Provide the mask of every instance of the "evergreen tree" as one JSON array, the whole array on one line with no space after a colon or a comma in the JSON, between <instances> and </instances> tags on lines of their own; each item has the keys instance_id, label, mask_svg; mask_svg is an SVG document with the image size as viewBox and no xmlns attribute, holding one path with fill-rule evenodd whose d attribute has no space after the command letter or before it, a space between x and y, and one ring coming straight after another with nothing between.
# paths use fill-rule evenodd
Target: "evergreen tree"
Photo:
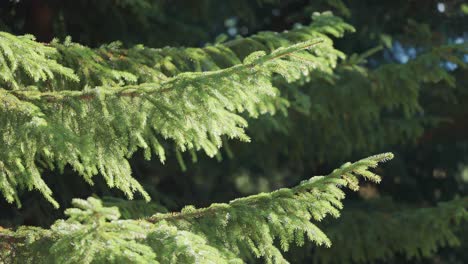
<instances>
[{"instance_id":1,"label":"evergreen tree","mask_svg":"<svg viewBox=\"0 0 468 264\"><path fill-rule=\"evenodd\" d=\"M335 0L313 1L288 0L228 1L222 5L217 1L125 1L107 0L92 4L87 1L30 0L0 3L0 131L0 189L3 199L0 227L0 263L250 263L258 261L269 263L346 263L440 261L453 264L468 261L466 242L468 211L466 168L468 153L466 121L466 72L468 48L466 41L467 5L459 1L362 1L350 4ZM326 176L314 176L347 159L391 149L398 157L384 169L376 169L385 181L368 170L393 157L393 153L380 154L341 166ZM90 12L89 20L76 14ZM359 187L360 177L370 181ZM349 197L343 207L345 192Z\"/></svg>"}]
</instances>

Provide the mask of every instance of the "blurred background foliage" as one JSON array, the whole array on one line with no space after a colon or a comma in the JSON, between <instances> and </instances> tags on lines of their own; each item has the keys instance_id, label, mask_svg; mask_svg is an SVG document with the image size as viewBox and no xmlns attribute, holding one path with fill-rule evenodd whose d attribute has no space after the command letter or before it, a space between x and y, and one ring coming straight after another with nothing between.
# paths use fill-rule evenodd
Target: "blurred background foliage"
<instances>
[{"instance_id":1,"label":"blurred background foliage","mask_svg":"<svg viewBox=\"0 0 468 264\"><path fill-rule=\"evenodd\" d=\"M325 229L343 235L336 244L345 246L357 239L349 225L364 225L361 234L385 225L386 218L379 216L411 208L433 207L439 203L468 195L468 71L466 67L468 60L468 5L462 0L380 0L347 1L335 0L250 0L133 0L74 0L2 0L0 4L0 30L18 34L32 33L39 41L46 42L71 36L74 42L95 47L118 40L127 48L140 43L150 47L183 46L202 47L211 43L230 41L262 31L284 31L310 24L311 13L329 10L355 27L356 32L336 40L336 47L347 54L347 59L341 61L333 75L313 74L295 84L278 83L282 93L292 103L287 113L260 117L248 127L251 143L228 141L215 160L201 155L168 153L167 163L163 165L158 160L144 161L142 152L131 159L134 174L154 199L149 205L141 201L125 201L122 194L109 188L97 179L96 185L91 187L69 169L61 178L53 171L45 172L45 178L63 208L69 207L71 198L93 195L104 197L107 203L119 206L124 217L141 217L158 211L179 210L187 203L205 207L214 201L223 202L237 197L294 185L313 175L324 174L344 161L391 150L397 157L380 172L384 177L381 186L367 185L357 194L350 194L352 198L339 221L327 223ZM47 226L62 216L62 210L56 210L38 194L26 193L21 197L25 208L17 209L0 200L0 226L30 225ZM468 263L467 246L468 229L465 224L454 230L462 240L457 248L444 248L429 258L405 258L411 254L400 252L381 258L402 263ZM328 254L312 248L304 252L291 251L292 259L309 264L317 254ZM423 221L407 216L406 225L390 227L403 231L414 229L413 222ZM378 246L364 243L376 238L361 238L363 247ZM367 217L369 221L353 222L354 217ZM429 215L444 213L434 209ZM365 209L373 213L362 214Z\"/></svg>"}]
</instances>

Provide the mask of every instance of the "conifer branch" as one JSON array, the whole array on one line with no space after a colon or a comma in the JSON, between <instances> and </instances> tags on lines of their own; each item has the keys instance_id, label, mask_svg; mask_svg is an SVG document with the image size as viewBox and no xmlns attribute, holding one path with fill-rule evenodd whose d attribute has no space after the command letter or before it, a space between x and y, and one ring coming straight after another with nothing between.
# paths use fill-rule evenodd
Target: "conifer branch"
<instances>
[{"instance_id":1,"label":"conifer branch","mask_svg":"<svg viewBox=\"0 0 468 264\"><path fill-rule=\"evenodd\" d=\"M196 209L191 206L184 208L180 214L157 214L149 218L137 220L119 220L120 214L116 207L104 207L100 201L94 198L86 200L74 199L73 203L75 207L64 211L70 217L66 220L58 220L49 230L39 229L25 229L14 231L0 232L6 242L0 242L0 249L17 247L16 251L5 252L0 250L0 255L13 256L19 261L28 261L30 252L37 254L39 263L57 259L65 262L85 259L86 263L97 262L105 262L111 259L123 261L163 263L165 259L183 258L185 263L197 263L208 257L218 263L225 263L230 260L240 262L245 261L251 257L264 258L268 264L277 261L286 262L280 251L287 251L291 243L303 244L305 237L319 245L330 246L330 239L310 220L320 221L329 214L337 218L345 196L340 187L352 187L351 178L363 177L373 181L379 181L380 177L367 170L393 157L391 152L363 159L354 163L347 163L335 170L330 175L313 177L290 189L286 188L269 193L264 193L234 200L227 204L216 204L204 209ZM187 243L179 243L180 238ZM208 254L200 253L204 251L212 252ZM124 253L116 248L123 248Z\"/></svg>"},{"instance_id":2,"label":"conifer branch","mask_svg":"<svg viewBox=\"0 0 468 264\"><path fill-rule=\"evenodd\" d=\"M247 123L238 113L246 111L252 117L268 112L273 114L277 109L286 105L274 105L274 99L279 93L272 83L272 76L277 73L290 81L297 80L316 65L280 59L318 44L322 41L311 40L291 46L278 49L267 55L263 52L256 52L246 58L244 63L221 70L206 72L181 73L160 83L146 83L134 86L114 87L98 87L89 90L25 91L0 89L1 109L4 119L0 125L9 130L24 126L23 133L16 133L2 139L11 150L7 157L1 157L0 178L3 183L0 190L10 203L15 201L20 205L16 192L20 188L37 188L55 207L59 206L52 197L52 192L41 178L39 169L35 163L37 157L42 157L50 169L54 169L57 164L60 169L69 164L92 185L92 175L102 173L110 187L116 187L124 191L130 199L136 190L148 200L149 196L132 176L127 160L138 148L144 148L148 159L153 151L163 162L166 154L158 136L175 141L176 147L183 151L188 149L203 150L210 156L215 155L222 142L221 137L225 135L246 141L250 140L243 130ZM29 142L31 150L26 154L17 142ZM209 117L199 113L211 113ZM83 127L89 127L85 133Z\"/></svg>"},{"instance_id":3,"label":"conifer branch","mask_svg":"<svg viewBox=\"0 0 468 264\"><path fill-rule=\"evenodd\" d=\"M386 35L388 25L365 32L373 41L380 37L385 44L385 56L373 56L382 46L348 57L334 47L333 40L355 29L329 12L313 14L311 25L294 24L293 30L281 32L263 32L225 42L220 39L203 47L168 47L157 49L138 45L128 48L117 41L94 49L75 43L68 36L63 42L39 43L31 36L17 36L0 31L0 176L0 192L7 201L21 207L21 200L31 198L25 192L37 190L55 207L60 207L50 187L43 177L44 170L59 174L70 169L92 186L98 174L109 187L121 190L129 200L139 193L144 199L136 201L110 200L102 202L98 198L72 199L72 208L65 210L66 219L57 221L49 228L21 226L13 229L0 227L0 263L230 263L256 263L259 257L267 263L288 263L283 253L291 249L292 245L303 246L309 240L315 262L323 264L394 261L403 256L409 260L432 256L443 246L458 247L465 239L458 229L468 222L468 197L458 198L430 207L421 208L384 199L348 202L346 206L349 210L342 212L345 188L357 191L363 178L379 184L381 178L369 170L394 156L387 153L345 164L328 175L312 177L293 187L246 197L202 208L188 205L179 212L168 213L158 202L166 201L151 186L152 195L162 200L147 204L151 197L132 175L129 159L139 150L148 161L154 154L164 163L167 150L173 150L184 171L184 151L190 152L193 162L197 162L197 151L204 151L209 157L220 157L219 150L229 139L250 140L246 130L255 139L253 144L263 144L260 160L252 159L251 152L241 150L246 144L234 145L237 157L229 162L231 168L257 168L261 159L261 170L275 171L272 184L286 177L307 159L307 170L326 160L341 160L354 153L368 153L396 143L419 140L425 129L460 114L456 119L464 121L466 92L458 87L465 85L464 71L468 68L466 43L434 46L434 43L459 43L461 39L449 39L461 33L448 20L432 32L434 23L420 24L408 19L408 35ZM165 14L166 5L150 0L124 1L115 5L136 17L146 25L153 25L153 18L165 24L186 24ZM362 4L348 10L341 0L327 0L307 4L309 10L327 5L346 13L362 12ZM395 64L386 55L395 51L391 46L400 42L404 50L412 45L407 61ZM12 2L13 10L0 11L0 28L10 30L7 24L23 16ZM257 186L243 186L253 178L243 172L235 182L240 191L264 187L262 174ZM371 4L372 10L391 18L392 23L406 23L399 12L389 12ZM447 19L456 10L457 5L436 6ZM347 51L364 46L359 39L345 44ZM212 170L208 176L226 177L230 172ZM271 140L277 132L288 135L288 140ZM215 1L203 1L195 10L202 10ZM58 197L61 202L69 192L67 185ZM11 26L12 31L22 31L26 25ZM65 18L68 5L58 5ZM341 217L336 224L326 216ZM52 219L39 217L38 225ZM462 187L454 197L465 196ZM239 5L252 5L249 1L241 0ZM164 171L156 176L160 180L166 176ZM458 104L443 111L441 106ZM291 16L283 13L274 20ZM189 36L180 34L184 42Z\"/></svg>"},{"instance_id":4,"label":"conifer branch","mask_svg":"<svg viewBox=\"0 0 468 264\"><path fill-rule=\"evenodd\" d=\"M59 77L59 76L74 82L78 82L78 76L74 74L73 70L58 63L54 58L57 54L57 50L51 47L42 44L35 41L34 37L30 35L26 35L21 37L17 37L6 32L0 32L0 85L4 84L8 89L17 90L23 88L22 86L46 81ZM25 83L21 83L24 79Z\"/></svg>"},{"instance_id":5,"label":"conifer branch","mask_svg":"<svg viewBox=\"0 0 468 264\"><path fill-rule=\"evenodd\" d=\"M286 189L282 189L272 193L255 196L233 200L228 204L216 204L207 208L194 209L194 208L187 210L188 212L162 214L153 216L146 219L148 221L154 223L165 220L168 221L185 219L183 220L189 220L193 218L197 218L215 214L225 210L230 207L243 206L248 206L253 208L258 204L270 199L291 198L291 196L297 196L306 191L311 191L312 188L320 185L320 181L329 182L339 179L344 181L340 184L351 187L352 181L357 180L355 175L360 175L366 177L366 179L376 182L380 182L380 178L376 175L364 170L363 167L376 167L379 162L383 162L393 159L393 153L386 153L367 158L356 162L353 164L344 164L341 168L337 169L331 174L320 179L314 177L321 177L323 176L315 176L308 181L304 181L302 184L288 190ZM353 179L343 177L346 175L350 175ZM272 196L269 198L266 196Z\"/></svg>"},{"instance_id":6,"label":"conifer branch","mask_svg":"<svg viewBox=\"0 0 468 264\"><path fill-rule=\"evenodd\" d=\"M35 101L39 100L50 103L65 101L71 98L76 98L85 100L89 100L104 95L107 97L111 95L133 97L144 95L152 95L155 93L165 93L173 90L177 88L182 89L186 87L177 85L182 82L189 84L191 82L195 83L200 81L207 82L211 79L217 79L235 75L244 74L246 70L261 66L267 63L293 54L300 51L310 48L323 42L323 40L312 40L307 42L297 44L287 48L278 50L268 55L264 55L247 64L243 64L231 67L226 69L208 72L196 73L182 73L159 84L155 83L147 83L136 86L112 87L99 87L85 91L74 91L60 90L56 92L46 92L18 91L14 90L10 91L6 91L16 96L20 99L26 101ZM250 74L255 75L255 71Z\"/></svg>"},{"instance_id":7,"label":"conifer branch","mask_svg":"<svg viewBox=\"0 0 468 264\"><path fill-rule=\"evenodd\" d=\"M145 83L157 83L184 72L204 72L228 68L240 64L248 54L262 50L269 53L281 47L285 47L313 39L322 39L326 45L322 45L320 53L327 56L319 56L327 59L332 68L337 58L341 58L345 55L333 48L332 41L328 36L340 37L347 31L354 31L352 27L330 13L314 14L312 24L280 33L262 32L247 38L243 38L216 45L209 45L203 48L171 48L153 49L139 45L129 49L123 49L118 42L105 45L97 49L93 49L74 43L68 37L62 44L56 40L48 45L41 43L35 43L39 48L47 48L51 55L49 61L63 66L70 71L75 70L73 79L66 75L60 75L53 78L48 78L46 83L34 82L20 74L19 70L12 69L12 73L19 90L38 90L42 91L73 90L82 90L86 87L107 86L111 87L134 85ZM325 64L316 64L318 70L329 71ZM8 84L2 83L0 78L0 87L10 89ZM16 42L22 41L22 37L16 37L9 35ZM308 54L309 60L315 61L317 57L312 54ZM41 62L41 66L47 69L49 64ZM28 68L33 68L35 64L24 65ZM35 53L34 48L30 52Z\"/></svg>"}]
</instances>

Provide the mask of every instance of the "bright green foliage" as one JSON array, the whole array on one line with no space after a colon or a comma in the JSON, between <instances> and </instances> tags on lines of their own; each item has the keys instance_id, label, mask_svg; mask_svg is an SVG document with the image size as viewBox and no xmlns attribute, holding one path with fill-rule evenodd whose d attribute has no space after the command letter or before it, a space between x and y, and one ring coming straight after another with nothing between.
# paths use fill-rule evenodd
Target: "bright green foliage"
<instances>
[{"instance_id":1,"label":"bright green foliage","mask_svg":"<svg viewBox=\"0 0 468 264\"><path fill-rule=\"evenodd\" d=\"M0 88L20 90L27 88L23 86L39 83L44 84L44 81L56 79L63 77L75 82L79 79L74 73L72 69L67 68L59 64L55 59L57 55L57 51L53 48L40 43L35 42L33 36L29 35L18 37L5 32L0 32Z\"/></svg>"},{"instance_id":2,"label":"bright green foliage","mask_svg":"<svg viewBox=\"0 0 468 264\"><path fill-rule=\"evenodd\" d=\"M333 48L330 36L337 37L342 37L345 32L353 32L354 28L329 12L312 15L313 22L307 26L301 26L291 30L279 33L275 32L262 32L246 38L237 38L231 41L209 45L203 48L183 48L167 47L159 49L148 48L140 45L127 49L123 49L120 43L116 42L93 49L72 42L68 39L62 44L57 41L52 42L51 46L55 47L60 55L59 63L75 70L81 81L78 85L73 82L58 86L68 90L80 90L85 86L119 86L138 83L157 83L183 72L194 72L218 70L239 64L251 53L262 50L268 53L282 47L288 47L297 43L317 39L323 40L323 44L314 48L316 54L306 53L301 53L303 60L310 60L315 62L315 69L330 74L337 62L337 58L343 58L344 54Z\"/></svg>"},{"instance_id":3,"label":"bright green foliage","mask_svg":"<svg viewBox=\"0 0 468 264\"><path fill-rule=\"evenodd\" d=\"M56 208L75 197L120 195L107 187L123 191L129 199L139 192L146 200L129 201L117 198L74 200L72 209L67 210L68 220L58 220L48 229L34 227L0 228L0 263L74 263L81 262L162 263L285 262L300 263L300 254L306 254L304 263L351 263L410 262L437 254L443 263L448 259L464 263L455 253L466 248L466 230L458 224L467 219L466 203L466 176L468 145L466 140L467 60L466 30L462 28L468 18L460 1L419 1L377 1L301 0L226 0L221 4L214 0L62 1L37 0L0 2L0 30L36 33L39 40L50 39L29 18L38 10L29 3L43 3L55 12L52 35L61 38L48 43L35 42L30 36L19 37L0 31L0 191L8 202L26 205L21 209L0 202L0 225L11 227L30 224L47 226L62 215L38 197L43 196ZM373 197L393 195L396 203L352 196L341 219L316 223L327 215L338 216L344 194L338 187L360 188L355 173L378 181L375 175L347 164L329 176L302 182L298 187L261 194L199 209L188 205L179 213L167 213L167 208L178 210L182 204L208 204L213 200L225 201L244 193L250 194L292 185L344 159L390 149L398 152L397 166L378 172L385 176L385 184L376 189ZM293 29L282 32L260 32L249 37L233 36L228 27L244 35L261 30L282 30L285 26ZM329 12L313 14L309 25L310 13L331 8L346 17L353 27ZM218 158L218 162L197 154L199 150ZM187 154L196 164L183 164ZM407 62L395 56L407 52ZM449 201L434 208L419 207ZM201 44L205 47L189 48L180 46ZM221 159L221 146L229 158ZM444 12L438 11L439 4L443 4ZM313 247L296 249L295 245ZM247 144L229 138L252 142ZM123 41L102 44L117 39ZM240 173L245 182L238 181Z\"/></svg>"},{"instance_id":4,"label":"bright green foliage","mask_svg":"<svg viewBox=\"0 0 468 264\"><path fill-rule=\"evenodd\" d=\"M94 85L95 76L100 84L111 84L116 86L89 87L85 83L81 90L53 89L46 92L42 89L0 90L1 110L2 119L0 127L4 132L0 143L10 151L0 154L0 190L8 201L20 203L16 196L17 189L38 189L53 205L58 206L52 197L51 191L42 180L37 160L45 167L62 171L66 165L71 165L88 183L93 184L92 176L101 173L109 186L119 188L131 199L137 191L147 200L151 199L139 183L133 179L127 159L140 148L144 149L146 159L150 158L152 152L156 153L162 162L166 159L163 141L172 140L178 150L204 150L208 156L214 156L222 143L222 136L248 141L249 137L243 132L248 122L238 114L244 112L252 117L285 109L289 103L279 96L279 90L272 85L272 75L279 75L290 83L305 76L315 69L325 72L331 72L338 58L345 55L332 48L332 41L328 38L316 38L306 41L301 36L293 46L290 41L270 45L276 49L268 53L261 50L252 53L243 59L242 63L224 69L199 72L175 72L172 77L167 77L160 81L133 85L119 86L121 80L136 80L135 76L110 69L108 65L94 62L93 50L73 45L61 53L70 56L70 65L83 65L78 76ZM343 25L341 30L328 26L326 21L334 19L329 13L310 29L314 32L314 28L337 35L348 27ZM16 42L23 41L17 37ZM308 35L323 35L317 33ZM142 68L137 66L130 69Z\"/></svg>"},{"instance_id":5,"label":"bright green foliage","mask_svg":"<svg viewBox=\"0 0 468 264\"><path fill-rule=\"evenodd\" d=\"M468 221L468 197L441 203L436 207L418 208L400 208L395 204L384 200L379 203L370 203L369 208L363 209L356 208L345 211L335 225L327 234L334 243L333 247L317 249L313 258L319 263L362 263L375 262L380 260L394 261L395 254L401 254L407 259L419 259L432 256L441 247L457 247L464 246L456 234L457 227L464 221ZM325 232L329 228L325 227Z\"/></svg>"},{"instance_id":6,"label":"bright green foliage","mask_svg":"<svg viewBox=\"0 0 468 264\"><path fill-rule=\"evenodd\" d=\"M118 207L122 219L131 219L140 218L152 215L156 212L168 212L168 210L163 206L153 201L147 202L143 200L128 200L119 198L111 197L103 197L102 199L104 207Z\"/></svg>"},{"instance_id":7,"label":"bright green foliage","mask_svg":"<svg viewBox=\"0 0 468 264\"><path fill-rule=\"evenodd\" d=\"M23 227L14 232L10 231L0 232L0 236L4 242L0 244L0 256L16 263L129 263L240 263L258 258L264 258L267 263L287 263L280 251L288 251L290 244L303 245L306 239L318 245L330 246L332 242L311 220L320 221L328 215L338 217L343 206L341 201L345 196L340 187L347 187L358 190L358 176L374 182L379 182L381 177L367 170L394 157L390 152L363 159L354 163L346 163L327 176L317 176L303 182L291 189L284 188L270 193L264 193L234 200L226 204L214 204L209 207L197 209L192 206L187 206L179 213L159 213L147 218L138 220L119 220L120 214L116 207L103 207L101 202L93 197L87 200L75 199L73 203L75 208L67 209L64 213L70 217L66 220L59 220L48 230Z\"/></svg>"}]
</instances>

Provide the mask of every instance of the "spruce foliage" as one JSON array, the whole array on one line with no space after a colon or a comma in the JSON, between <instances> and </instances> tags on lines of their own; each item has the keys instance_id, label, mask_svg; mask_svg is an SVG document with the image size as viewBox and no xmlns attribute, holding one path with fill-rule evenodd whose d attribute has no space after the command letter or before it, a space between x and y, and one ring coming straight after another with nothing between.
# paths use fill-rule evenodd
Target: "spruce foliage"
<instances>
[{"instance_id":1,"label":"spruce foliage","mask_svg":"<svg viewBox=\"0 0 468 264\"><path fill-rule=\"evenodd\" d=\"M137 220L120 220L120 214L117 207L104 207L101 201L92 197L86 200L78 199L73 200L74 207L66 210L67 220L59 220L52 225L50 230L24 227L14 232L3 232L0 236L5 242L1 244L2 259L8 259L15 263L126 263L240 263L262 257L268 263L287 263L280 251L287 251L292 243L302 246L306 238L316 244L330 247L332 242L312 221L321 221L327 216L339 217L343 205L341 201L345 196L340 187L347 187L358 191L358 182L360 177L379 183L380 177L367 169L377 167L378 162L383 162L393 158L393 154L387 153L363 159L354 163L347 163L326 176L315 176L290 189L285 188L269 193L264 193L234 200L226 204L214 204L209 207L198 209L191 205L184 207L180 213L159 213L149 217Z\"/></svg>"},{"instance_id":2,"label":"spruce foliage","mask_svg":"<svg viewBox=\"0 0 468 264\"><path fill-rule=\"evenodd\" d=\"M304 1L288 0L229 1L196 0L171 2L155 0L123 1L37 1L56 11L48 29L54 34L23 35L33 27L24 6L34 8L34 1L10 1L0 4L0 201L0 209L10 208L0 215L0 229L0 263L289 263L409 263L439 259L448 263L463 263L466 259L468 143L466 136L467 62L466 28L466 5L452 1L393 1L345 3L339 0ZM344 165L327 176L308 177L351 158L390 150L398 153L388 169L377 168L385 183L376 187L381 177L368 170L393 157L393 153L381 154ZM60 216L60 208L73 198L71 207ZM91 14L87 20L73 15L85 11ZM371 181L360 188L360 178ZM322 11L330 9L344 18ZM345 189L359 191L350 196ZM231 202L209 204L215 200Z\"/></svg>"},{"instance_id":3,"label":"spruce foliage","mask_svg":"<svg viewBox=\"0 0 468 264\"><path fill-rule=\"evenodd\" d=\"M137 80L136 76L127 72L111 70L107 63L99 63L100 57L95 58L92 50L73 45L61 52L71 65L81 64L79 78L91 81L83 85L81 90L68 90L66 82L64 88L42 90L33 88L19 89L2 89L2 128L5 132L2 142L9 150L2 159L1 182L0 189L8 201L21 205L16 193L18 189L37 189L57 208L57 203L52 197L52 192L45 184L40 175L40 170L36 164L36 158L47 168L63 170L66 165L71 165L88 183L93 184L92 177L98 173L104 177L108 185L120 189L131 199L134 192L138 192L147 200L151 199L139 183L131 177L131 170L127 160L139 148L145 149L145 158L150 159L151 152L156 153L161 161L165 161L165 152L162 140L173 142L177 151L204 150L208 156L214 156L222 143L222 136L249 141L243 129L247 124L246 120L238 114L243 112L252 117L285 109L288 103L279 96L279 90L272 85L272 75L278 75L292 83L316 68L325 72L331 72L338 58L345 56L332 47L332 41L328 38L314 38L308 41L297 40L297 45L285 40L283 45L267 54L263 49L256 51L247 56L237 65L222 69L199 72L180 72L171 77L151 72L144 74L152 74L151 82L119 86L121 80ZM8 40L19 42L24 40L9 35ZM57 65L56 61L42 58L53 66ZM24 64L22 68L29 69L36 66ZM333 17L329 14L325 14L325 22ZM312 36L324 34L316 33L312 24ZM339 32L325 26L324 31ZM350 26L337 25L343 31ZM323 24L322 19L318 19L319 29ZM46 63L45 68L48 73L52 71ZM144 53L144 49L136 48L138 53ZM142 68L130 64L130 69ZM95 86L93 75L100 86ZM10 54L9 50L4 50L3 54ZM166 76L161 80L157 80L158 76ZM311 52L300 52L309 48ZM16 67L12 67L11 72L15 72ZM53 86L61 87L59 82ZM189 50L188 54L195 53Z\"/></svg>"}]
</instances>

